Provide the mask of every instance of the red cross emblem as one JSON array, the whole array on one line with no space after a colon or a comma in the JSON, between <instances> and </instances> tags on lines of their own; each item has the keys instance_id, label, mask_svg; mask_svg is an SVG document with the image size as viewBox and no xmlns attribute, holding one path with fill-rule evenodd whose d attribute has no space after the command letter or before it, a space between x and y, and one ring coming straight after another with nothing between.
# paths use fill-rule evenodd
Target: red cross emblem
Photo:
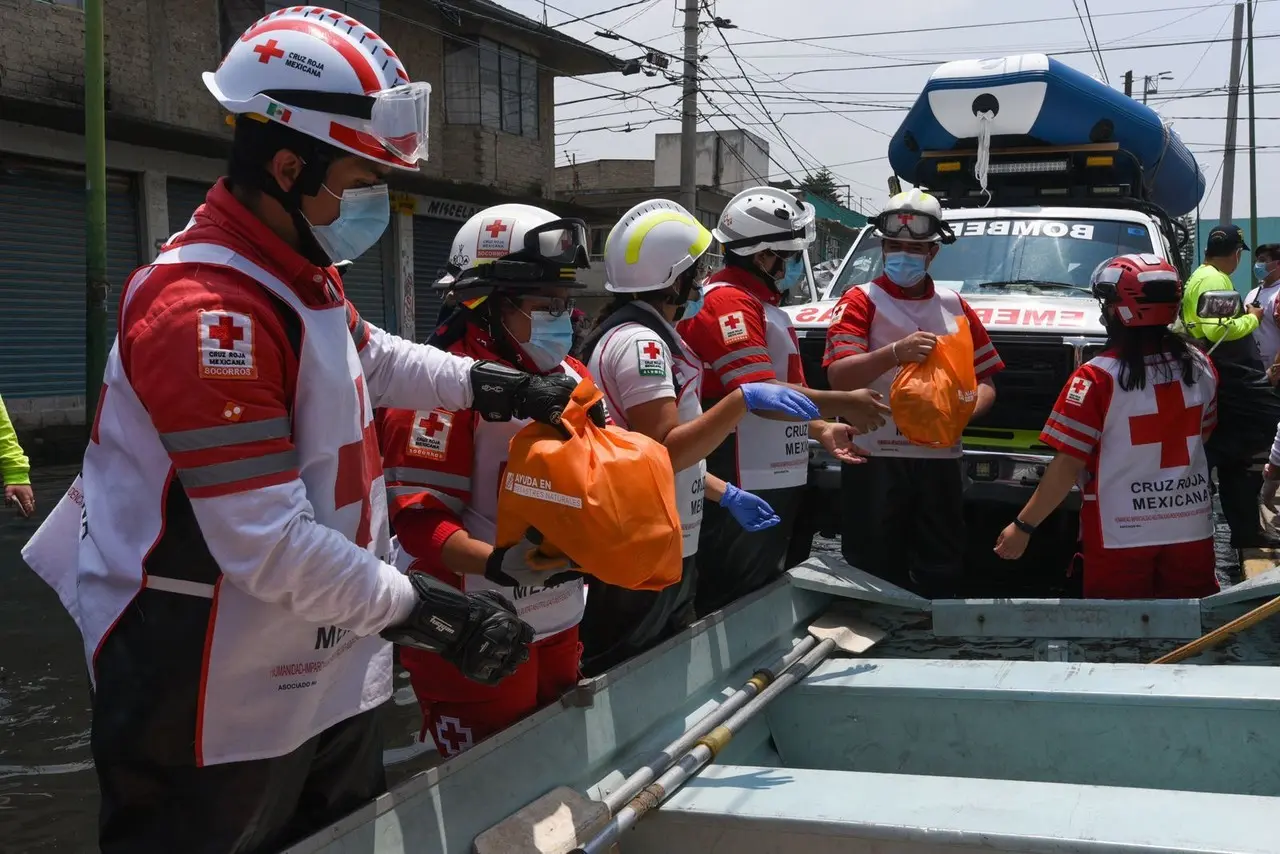
<instances>
[{"instance_id":1,"label":"red cross emblem","mask_svg":"<svg viewBox=\"0 0 1280 854\"><path fill-rule=\"evenodd\" d=\"M334 495L334 507L339 509L359 501L362 505L355 541L361 548L367 547L372 540L370 495L372 482L382 473L381 456L374 425L371 421L363 426L361 439L339 447L337 474ZM356 377L355 382L358 407L358 417L363 420L365 413L365 398L363 377Z\"/></svg>"},{"instance_id":2,"label":"red cross emblem","mask_svg":"<svg viewBox=\"0 0 1280 854\"><path fill-rule=\"evenodd\" d=\"M1136 446L1160 443L1161 458L1160 465L1161 469L1187 466L1190 462L1187 439L1200 435L1202 431L1203 404L1186 406L1180 380L1155 385L1155 392L1157 407L1157 413L1129 417L1131 443Z\"/></svg>"},{"instance_id":3,"label":"red cross emblem","mask_svg":"<svg viewBox=\"0 0 1280 854\"><path fill-rule=\"evenodd\" d=\"M266 42L253 48L254 52L259 53L259 62L265 64L269 63L274 58L281 58L285 56L285 52L278 48L278 40L271 39Z\"/></svg>"},{"instance_id":4,"label":"red cross emblem","mask_svg":"<svg viewBox=\"0 0 1280 854\"><path fill-rule=\"evenodd\" d=\"M499 219L483 229L489 232L492 239L497 239L502 232L506 231L509 227Z\"/></svg>"},{"instance_id":5,"label":"red cross emblem","mask_svg":"<svg viewBox=\"0 0 1280 854\"><path fill-rule=\"evenodd\" d=\"M474 741L471 729L462 726L458 718L441 716L435 727L435 738L438 746L443 749L446 755L453 756L472 746ZM457 736L456 744L450 740L450 734Z\"/></svg>"},{"instance_id":6,"label":"red cross emblem","mask_svg":"<svg viewBox=\"0 0 1280 854\"><path fill-rule=\"evenodd\" d=\"M417 426L423 430L428 437L432 437L440 430L446 426L440 419L436 412L432 412L428 419L420 419Z\"/></svg>"},{"instance_id":7,"label":"red cross emblem","mask_svg":"<svg viewBox=\"0 0 1280 854\"><path fill-rule=\"evenodd\" d=\"M724 323L730 330L736 330L740 323L739 318L735 315L730 315L725 318Z\"/></svg>"},{"instance_id":8,"label":"red cross emblem","mask_svg":"<svg viewBox=\"0 0 1280 854\"><path fill-rule=\"evenodd\" d=\"M657 359L662 351L655 342L648 342L643 348L643 352L646 357L650 359Z\"/></svg>"},{"instance_id":9,"label":"red cross emblem","mask_svg":"<svg viewBox=\"0 0 1280 854\"><path fill-rule=\"evenodd\" d=\"M1073 383L1071 390L1077 394L1077 395L1082 394L1089 388L1089 384L1081 378L1076 378Z\"/></svg>"},{"instance_id":10,"label":"red cross emblem","mask_svg":"<svg viewBox=\"0 0 1280 854\"><path fill-rule=\"evenodd\" d=\"M209 327L209 338L217 341L220 349L225 350L232 350L235 342L244 338L244 331L236 326L230 317L223 316L219 318L218 323Z\"/></svg>"}]
</instances>

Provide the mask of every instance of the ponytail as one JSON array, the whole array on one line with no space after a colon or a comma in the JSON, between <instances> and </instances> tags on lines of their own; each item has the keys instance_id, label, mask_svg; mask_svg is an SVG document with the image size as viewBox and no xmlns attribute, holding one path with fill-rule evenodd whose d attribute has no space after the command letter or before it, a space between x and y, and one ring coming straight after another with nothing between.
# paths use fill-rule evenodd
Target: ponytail
<instances>
[{"instance_id":1,"label":"ponytail","mask_svg":"<svg viewBox=\"0 0 1280 854\"><path fill-rule=\"evenodd\" d=\"M1151 355L1168 355L1176 363L1183 383L1190 388L1198 379L1198 370L1187 341L1164 326L1126 327L1112 314L1107 319L1108 338L1107 347L1116 349L1121 363L1118 380L1122 390L1145 389L1149 367L1154 371L1156 383L1167 382L1177 378L1172 365L1167 362L1149 366L1146 360Z\"/></svg>"}]
</instances>

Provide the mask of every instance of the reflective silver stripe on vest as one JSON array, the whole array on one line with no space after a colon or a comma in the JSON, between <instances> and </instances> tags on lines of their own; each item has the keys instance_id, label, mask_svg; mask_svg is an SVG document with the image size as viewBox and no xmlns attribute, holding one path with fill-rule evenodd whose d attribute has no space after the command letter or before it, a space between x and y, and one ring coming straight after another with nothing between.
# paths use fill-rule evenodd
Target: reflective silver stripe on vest
<instances>
[{"instance_id":1,"label":"reflective silver stripe on vest","mask_svg":"<svg viewBox=\"0 0 1280 854\"><path fill-rule=\"evenodd\" d=\"M202 598L213 598L215 591L215 585L211 584L147 575L145 584L147 588L159 591Z\"/></svg>"},{"instance_id":2,"label":"reflective silver stripe on vest","mask_svg":"<svg viewBox=\"0 0 1280 854\"><path fill-rule=\"evenodd\" d=\"M358 352L361 349L369 332L368 324L357 313L357 321L355 325L351 327L351 337Z\"/></svg>"},{"instance_id":3,"label":"reflective silver stripe on vest","mask_svg":"<svg viewBox=\"0 0 1280 854\"><path fill-rule=\"evenodd\" d=\"M769 353L767 349L763 347L754 346L739 349L719 359L712 363L712 369L718 372L720 369L733 362L744 358L760 356L769 357Z\"/></svg>"},{"instance_id":4,"label":"reflective silver stripe on vest","mask_svg":"<svg viewBox=\"0 0 1280 854\"><path fill-rule=\"evenodd\" d=\"M765 365L760 363L751 363L719 375L721 383L727 383L739 377L767 369L772 376L773 372L772 364Z\"/></svg>"},{"instance_id":5,"label":"reflective silver stripe on vest","mask_svg":"<svg viewBox=\"0 0 1280 854\"><path fill-rule=\"evenodd\" d=\"M297 469L299 464L299 458L296 449L282 452L228 462L178 470L178 476L183 485L192 488L207 488L263 476L282 473Z\"/></svg>"},{"instance_id":6,"label":"reflective silver stripe on vest","mask_svg":"<svg viewBox=\"0 0 1280 854\"><path fill-rule=\"evenodd\" d=\"M460 516L464 511L466 506L462 500L437 490L421 486L394 486L387 489L388 502L392 503L396 497L426 494L438 501L454 513Z\"/></svg>"},{"instance_id":7,"label":"reflective silver stripe on vest","mask_svg":"<svg viewBox=\"0 0 1280 854\"><path fill-rule=\"evenodd\" d=\"M1093 446L1085 443L1060 431L1050 426L1046 426L1043 431L1045 435L1047 435L1061 442L1069 447L1073 448L1087 454L1093 452Z\"/></svg>"},{"instance_id":8,"label":"reflective silver stripe on vest","mask_svg":"<svg viewBox=\"0 0 1280 854\"><path fill-rule=\"evenodd\" d=\"M160 434L161 441L167 451L174 453L204 450L278 438L288 438L291 434L290 420L287 416L265 420L230 424Z\"/></svg>"},{"instance_id":9,"label":"reflective silver stripe on vest","mask_svg":"<svg viewBox=\"0 0 1280 854\"><path fill-rule=\"evenodd\" d=\"M469 477L413 467L394 467L385 470L385 478L387 483L404 484L415 484L425 486L436 486L461 490L471 490L471 481Z\"/></svg>"},{"instance_id":10,"label":"reflective silver stripe on vest","mask_svg":"<svg viewBox=\"0 0 1280 854\"><path fill-rule=\"evenodd\" d=\"M1070 418L1060 413L1051 411L1049 420L1092 438L1097 439L1102 435L1100 431L1082 422Z\"/></svg>"}]
</instances>

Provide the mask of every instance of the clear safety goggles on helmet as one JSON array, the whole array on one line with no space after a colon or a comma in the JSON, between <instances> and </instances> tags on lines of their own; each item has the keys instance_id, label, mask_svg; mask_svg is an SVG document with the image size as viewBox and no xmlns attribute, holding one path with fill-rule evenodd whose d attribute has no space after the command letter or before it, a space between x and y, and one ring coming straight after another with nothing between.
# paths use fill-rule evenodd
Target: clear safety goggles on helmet
<instances>
[{"instance_id":1,"label":"clear safety goggles on helmet","mask_svg":"<svg viewBox=\"0 0 1280 854\"><path fill-rule=\"evenodd\" d=\"M430 84L423 82L413 82L366 95L298 90L272 90L261 93L287 106L329 113L367 122L367 133L392 154L406 162L413 163L428 158Z\"/></svg>"},{"instance_id":2,"label":"clear safety goggles on helmet","mask_svg":"<svg viewBox=\"0 0 1280 854\"><path fill-rule=\"evenodd\" d=\"M937 240L943 243L952 243L955 238L950 226L944 221L931 214L911 211L894 211L880 213L868 221L885 239L919 242Z\"/></svg>"},{"instance_id":3,"label":"clear safety goggles on helmet","mask_svg":"<svg viewBox=\"0 0 1280 854\"><path fill-rule=\"evenodd\" d=\"M589 268L586 221L576 218L564 218L551 221L529 229L525 233L522 248L491 262L482 263L456 273L453 284L474 286L487 282L497 281L515 284L544 284L550 282L576 283L576 270ZM449 273L455 273L452 269L446 268Z\"/></svg>"},{"instance_id":4,"label":"clear safety goggles on helmet","mask_svg":"<svg viewBox=\"0 0 1280 854\"><path fill-rule=\"evenodd\" d=\"M722 244L725 249L738 249L743 247L800 240L807 246L812 244L816 238L816 209L810 203L798 203L802 213L792 219L792 229L756 236L746 237L731 241ZM774 250L780 253L788 250ZM786 213L784 208L780 213Z\"/></svg>"}]
</instances>

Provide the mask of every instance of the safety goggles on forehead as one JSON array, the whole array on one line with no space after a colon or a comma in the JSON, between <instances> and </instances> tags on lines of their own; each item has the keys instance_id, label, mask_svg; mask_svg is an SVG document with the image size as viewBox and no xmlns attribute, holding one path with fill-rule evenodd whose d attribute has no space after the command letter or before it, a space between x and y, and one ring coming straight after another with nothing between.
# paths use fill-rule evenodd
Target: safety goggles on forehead
<instances>
[{"instance_id":1,"label":"safety goggles on forehead","mask_svg":"<svg viewBox=\"0 0 1280 854\"><path fill-rule=\"evenodd\" d=\"M564 297L548 297L526 296L520 299L524 305L528 312L537 311L545 311L553 317L560 317L573 311L576 306L575 299Z\"/></svg>"},{"instance_id":2,"label":"safety goggles on forehead","mask_svg":"<svg viewBox=\"0 0 1280 854\"><path fill-rule=\"evenodd\" d=\"M790 228L762 235L741 238L723 243L725 249L734 249L762 244L780 243L792 241L802 241L804 245L811 245L816 238L816 209L810 203L800 203L801 213L790 221ZM787 214L786 208L773 213L775 220L781 214ZM800 251L798 250L773 250L781 254L787 251ZM760 211L761 215L769 212Z\"/></svg>"},{"instance_id":3,"label":"safety goggles on forehead","mask_svg":"<svg viewBox=\"0 0 1280 854\"><path fill-rule=\"evenodd\" d=\"M576 269L587 269L589 265L587 245L587 231L585 221L577 218L562 218L530 229L525 233L523 251L517 254L523 258Z\"/></svg>"},{"instance_id":4,"label":"safety goggles on forehead","mask_svg":"<svg viewBox=\"0 0 1280 854\"><path fill-rule=\"evenodd\" d=\"M428 157L428 147L430 84L423 82L414 82L379 91L369 95L317 92L309 90L272 90L261 93L288 106L334 114L368 122L366 132L393 155L412 164Z\"/></svg>"},{"instance_id":5,"label":"safety goggles on forehead","mask_svg":"<svg viewBox=\"0 0 1280 854\"><path fill-rule=\"evenodd\" d=\"M883 212L869 221L879 232L884 239L919 242L937 239L944 243L954 242L954 234L946 222L930 214L910 211L896 211L894 212Z\"/></svg>"}]
</instances>

